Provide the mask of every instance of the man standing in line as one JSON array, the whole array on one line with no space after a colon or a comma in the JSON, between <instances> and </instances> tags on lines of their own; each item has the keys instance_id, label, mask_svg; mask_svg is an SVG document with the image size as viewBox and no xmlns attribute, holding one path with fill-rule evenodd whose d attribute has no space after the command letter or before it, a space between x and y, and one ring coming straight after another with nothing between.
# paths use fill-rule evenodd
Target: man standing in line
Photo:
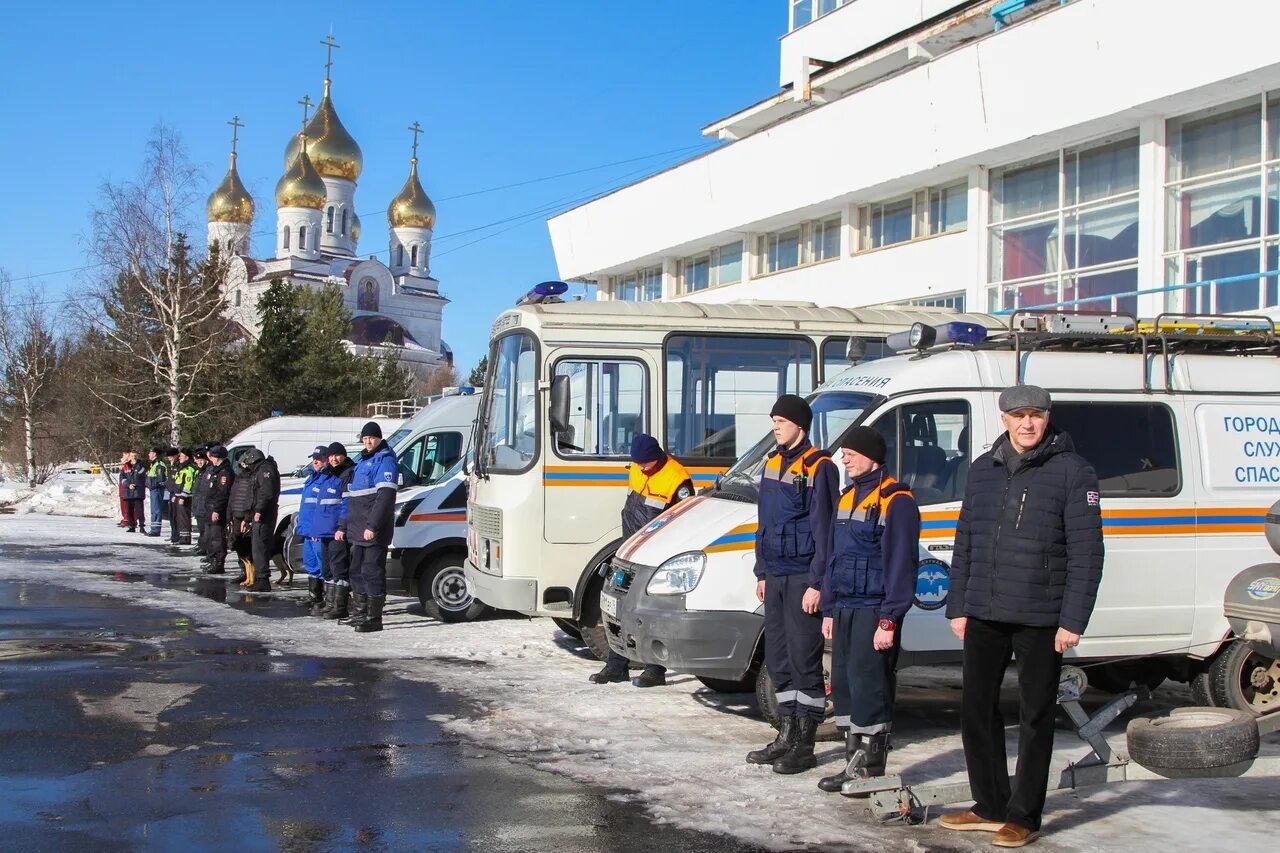
<instances>
[{"instance_id":1,"label":"man standing in line","mask_svg":"<svg viewBox=\"0 0 1280 853\"><path fill-rule=\"evenodd\" d=\"M311 615L319 616L325 601L325 579L328 568L327 564L328 548L331 543L340 499L338 495L338 478L332 475L328 463L328 447L321 445L313 449L310 469L302 487L301 500L295 523L294 535L302 538L303 544L302 558L308 581L308 598L302 603L310 608Z\"/></svg>"},{"instance_id":2,"label":"man standing in line","mask_svg":"<svg viewBox=\"0 0 1280 853\"><path fill-rule=\"evenodd\" d=\"M851 485L842 494L835 513L832 554L822 587L823 635L832 641L832 693L837 727L845 733L845 768L820 780L817 786L823 791L840 792L844 783L884 776L894 707L899 640L905 615L913 603L918 561L920 516L911 490L884 470L887 449L884 437L874 428L858 425L842 439L842 461Z\"/></svg>"},{"instance_id":3,"label":"man standing in line","mask_svg":"<svg viewBox=\"0 0 1280 853\"><path fill-rule=\"evenodd\" d=\"M195 482L192 499L192 516L196 530L196 544L195 553L204 557L207 551L206 538L207 525L206 521L207 511L206 507L209 484L204 474L208 462L207 453L207 447L203 446L195 450L192 458L196 469Z\"/></svg>"},{"instance_id":4,"label":"man standing in line","mask_svg":"<svg viewBox=\"0 0 1280 853\"><path fill-rule=\"evenodd\" d=\"M232 482L234 475L227 461L227 448L222 445L215 445L207 451L209 459L208 471L209 483L206 506L208 513L208 534L206 542L209 559L209 566L207 570L209 574L223 574L227 548L227 511Z\"/></svg>"},{"instance_id":5,"label":"man standing in line","mask_svg":"<svg viewBox=\"0 0 1280 853\"><path fill-rule=\"evenodd\" d=\"M1088 462L1075 453L1071 437L1050 425L1051 395L1038 386L1020 385L1005 389L998 399L1005 433L971 466L956 534L946 614L963 645L962 737L974 805L969 811L942 816L939 823L946 829L992 831L994 846L1013 848L1031 843L1040 831L1052 754L1060 667L1063 653L1077 645L1089 622L1102 574L1104 553L1098 478ZM1004 722L999 705L1001 681L1012 656L1016 661L1020 702L1019 752L1014 782L1010 784L1006 759Z\"/></svg>"},{"instance_id":6,"label":"man standing in line","mask_svg":"<svg viewBox=\"0 0 1280 853\"><path fill-rule=\"evenodd\" d=\"M164 480L165 502L163 513L165 519L169 525L169 540L171 544L178 544L178 536L175 512L176 497L179 490L175 478L179 464L179 448L171 447L165 451L166 465L166 476Z\"/></svg>"},{"instance_id":7,"label":"man standing in line","mask_svg":"<svg viewBox=\"0 0 1280 853\"><path fill-rule=\"evenodd\" d=\"M136 451L127 451L125 460L122 464L120 479L121 490L124 500L128 532L146 533L147 525L144 509L144 501L146 481L145 468L140 464Z\"/></svg>"},{"instance_id":8,"label":"man standing in line","mask_svg":"<svg viewBox=\"0 0 1280 853\"><path fill-rule=\"evenodd\" d=\"M351 590L350 561L351 551L350 544L347 540L346 521L349 508L349 493L355 465L349 458L345 446L340 442L335 441L328 446L329 468L333 476L337 478L337 509L334 521L334 538L328 553L326 604L320 615L326 619L337 620L346 619L349 615L349 601Z\"/></svg>"},{"instance_id":9,"label":"man standing in line","mask_svg":"<svg viewBox=\"0 0 1280 853\"><path fill-rule=\"evenodd\" d=\"M797 774L817 766L814 751L817 727L825 716L826 694L822 667L821 588L831 548L831 523L839 495L839 472L827 453L813 447L807 436L814 416L808 404L797 395L783 395L771 410L776 448L768 455L760 481L756 551L757 598L765 604L765 659L775 687L780 725L779 732L772 744L747 754L748 763L771 764L776 773Z\"/></svg>"},{"instance_id":10,"label":"man standing in line","mask_svg":"<svg viewBox=\"0 0 1280 853\"><path fill-rule=\"evenodd\" d=\"M170 478L175 490L172 499L171 537L173 542L180 545L191 545L192 502L197 470L191 459L191 449L184 448L178 451L177 464Z\"/></svg>"},{"instance_id":11,"label":"man standing in line","mask_svg":"<svg viewBox=\"0 0 1280 853\"><path fill-rule=\"evenodd\" d=\"M253 592L271 592L270 580L279 502L280 482L278 467L273 457L268 457L255 448L246 452L244 464L252 481L249 530L252 560L255 571L254 582L246 589Z\"/></svg>"},{"instance_id":12,"label":"man standing in line","mask_svg":"<svg viewBox=\"0 0 1280 853\"><path fill-rule=\"evenodd\" d=\"M362 429L361 440L366 452L354 470L349 490L345 535L351 546L350 573L353 603L352 623L357 633L382 631L382 614L386 596L386 558L393 535L394 509L399 473L397 458L383 438L380 425L375 421L370 421Z\"/></svg>"},{"instance_id":13,"label":"man standing in line","mask_svg":"<svg viewBox=\"0 0 1280 853\"><path fill-rule=\"evenodd\" d=\"M680 501L693 496L694 490L690 475L679 462L667 454L654 436L639 432L633 439L630 452L629 492L621 513L622 535L625 541L669 508ZM629 676L629 660L611 649L604 668L588 677L592 683L601 684L626 681ZM644 688L665 685L666 667L656 664L647 664L639 677L631 680L634 686ZM609 562L601 569L608 572Z\"/></svg>"},{"instance_id":14,"label":"man standing in line","mask_svg":"<svg viewBox=\"0 0 1280 853\"><path fill-rule=\"evenodd\" d=\"M165 513L166 495L165 485L168 477L168 465L160 458L164 448L154 447L148 452L148 464L146 474L146 483L148 491L150 515L150 523L147 536L157 537L161 536L161 523Z\"/></svg>"}]
</instances>

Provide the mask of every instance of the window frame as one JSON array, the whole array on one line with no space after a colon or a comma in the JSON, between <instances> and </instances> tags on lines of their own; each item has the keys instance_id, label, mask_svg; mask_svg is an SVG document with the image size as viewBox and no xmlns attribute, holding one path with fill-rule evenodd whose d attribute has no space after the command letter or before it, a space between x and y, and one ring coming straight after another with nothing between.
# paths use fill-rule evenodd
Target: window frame
<instances>
[{"instance_id":1,"label":"window frame","mask_svg":"<svg viewBox=\"0 0 1280 853\"><path fill-rule=\"evenodd\" d=\"M1135 493L1108 491L1100 485L1099 494L1102 499L1148 500L1164 500L1177 498L1183 494L1186 481L1182 447L1178 426L1179 414L1168 403L1152 400L1131 400L1127 399L1111 400L1104 397L1100 399L1083 400L1079 399L1063 399L1054 401L1054 409L1059 410L1065 406L1076 406L1081 408L1098 409L1105 407L1145 408L1151 410L1159 410L1167 416L1167 423L1172 440L1173 457L1177 489L1171 492L1147 492ZM1053 409L1051 410L1049 424L1055 426ZM1094 462L1082 454L1083 458L1094 468ZM1133 444L1131 437L1125 445ZM1068 432L1074 439L1076 434Z\"/></svg>"},{"instance_id":2,"label":"window frame","mask_svg":"<svg viewBox=\"0 0 1280 853\"><path fill-rule=\"evenodd\" d=\"M716 246L704 251L681 258L678 264L677 289L680 294L696 293L743 282L743 265L747 254L744 239ZM737 247L739 253L737 263L739 272L736 278L721 280L720 273L724 266L723 260L724 250ZM688 269L696 263L705 260L707 264L707 286L694 289L689 287L688 276Z\"/></svg>"},{"instance_id":3,"label":"window frame","mask_svg":"<svg viewBox=\"0 0 1280 853\"><path fill-rule=\"evenodd\" d=\"M285 225L283 230L282 249L287 250L291 248L291 226Z\"/></svg>"},{"instance_id":4,"label":"window frame","mask_svg":"<svg viewBox=\"0 0 1280 853\"><path fill-rule=\"evenodd\" d=\"M851 253L855 255L870 253L925 240L962 233L969 229L970 210L968 201L970 188L968 176L950 182L924 187L908 193L902 193L879 200L857 204L854 209L854 238ZM878 210L882 211L885 207L902 203L911 200L911 234L907 239L874 245L873 223ZM934 231L932 205L935 195L951 190L959 190L965 201L964 220L950 229Z\"/></svg>"},{"instance_id":5,"label":"window frame","mask_svg":"<svg viewBox=\"0 0 1280 853\"><path fill-rule=\"evenodd\" d=\"M600 365L605 363L618 364L634 364L640 367L643 380L643 388L641 396L642 410L641 416L642 424L638 432L644 432L652 435L653 408L651 404L651 377L648 364L641 358L631 356L613 357L603 357L596 355L579 355L567 354L556 358L549 368L552 382L558 374L559 365L567 362ZM581 461L600 461L613 462L630 460L629 450L625 453L618 455L607 455L579 453L562 454L555 440L548 441L556 458L566 462ZM548 426L548 437L553 437Z\"/></svg>"},{"instance_id":6,"label":"window frame","mask_svg":"<svg viewBox=\"0 0 1280 853\"><path fill-rule=\"evenodd\" d=\"M325 224L325 234L334 234L335 218L335 208L332 204L326 207Z\"/></svg>"},{"instance_id":7,"label":"window frame","mask_svg":"<svg viewBox=\"0 0 1280 853\"><path fill-rule=\"evenodd\" d=\"M934 507L951 503L962 503L964 494L925 503L915 491L915 485L902 478L902 452L905 447L901 414L906 408L942 404L960 403L964 408L965 427L969 434L969 465L975 460L975 401L966 395L946 396L947 392L939 389L942 396L923 397L914 395L888 398L885 404L867 412L860 422L874 429L887 417L892 417L895 439L890 449L896 454L891 468L887 459L884 467L890 470L895 479L911 488L919 507Z\"/></svg>"}]
</instances>

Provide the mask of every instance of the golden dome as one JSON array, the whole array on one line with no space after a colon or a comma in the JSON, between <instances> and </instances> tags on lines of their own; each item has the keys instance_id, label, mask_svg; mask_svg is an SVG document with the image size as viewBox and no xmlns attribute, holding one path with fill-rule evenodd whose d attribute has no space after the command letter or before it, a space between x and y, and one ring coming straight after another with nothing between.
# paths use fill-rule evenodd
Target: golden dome
<instances>
[{"instance_id":1,"label":"golden dome","mask_svg":"<svg viewBox=\"0 0 1280 853\"><path fill-rule=\"evenodd\" d=\"M253 200L239 177L236 166L237 155L233 152L230 156L229 170L223 180L209 196L206 207L208 222L218 222L248 224L252 222L255 211Z\"/></svg>"},{"instance_id":2,"label":"golden dome","mask_svg":"<svg viewBox=\"0 0 1280 853\"><path fill-rule=\"evenodd\" d=\"M326 188L320 176L312 163L304 140L303 145L296 159L279 181L276 187L275 195L278 208L309 208L317 210L322 209L326 202Z\"/></svg>"},{"instance_id":3,"label":"golden dome","mask_svg":"<svg viewBox=\"0 0 1280 853\"><path fill-rule=\"evenodd\" d=\"M411 161L410 173L404 186L392 201L388 210L388 221L393 228L404 227L415 227L433 229L436 221L436 208L423 189L418 179L417 158L413 157Z\"/></svg>"},{"instance_id":4,"label":"golden dome","mask_svg":"<svg viewBox=\"0 0 1280 853\"><path fill-rule=\"evenodd\" d=\"M285 158L286 167L296 159L301 143L301 135L305 134L310 141L308 149L314 167L321 176L356 181L362 171L363 159L361 149L339 119L330 96L330 82L326 79L323 98L315 114L307 123L302 133L293 137L286 149Z\"/></svg>"},{"instance_id":5,"label":"golden dome","mask_svg":"<svg viewBox=\"0 0 1280 853\"><path fill-rule=\"evenodd\" d=\"M350 229L350 234L352 242L358 242L361 232L361 222L359 216L352 211L352 221Z\"/></svg>"}]
</instances>

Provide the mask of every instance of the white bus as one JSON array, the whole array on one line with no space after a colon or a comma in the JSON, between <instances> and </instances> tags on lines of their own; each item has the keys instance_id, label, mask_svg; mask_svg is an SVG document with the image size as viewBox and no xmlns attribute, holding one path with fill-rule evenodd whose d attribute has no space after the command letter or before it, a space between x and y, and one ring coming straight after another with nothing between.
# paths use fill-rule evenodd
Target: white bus
<instances>
[{"instance_id":1,"label":"white bus","mask_svg":"<svg viewBox=\"0 0 1280 853\"><path fill-rule=\"evenodd\" d=\"M467 582L478 599L495 608L551 617L566 631L579 636L601 658L608 653L600 611L601 566L611 558L621 541L620 511L627 491L630 443L638 432L652 433L691 473L697 487L708 486L769 430L771 405L781 393L808 394L827 377L849 366L849 339L855 335L863 360L884 355L882 337L920 323L963 321L999 329L1003 324L993 317L930 309L818 307L810 303L745 301L724 304L599 302L523 304L500 315L492 327L487 380L476 429L475 460L469 475Z\"/></svg>"}]
</instances>

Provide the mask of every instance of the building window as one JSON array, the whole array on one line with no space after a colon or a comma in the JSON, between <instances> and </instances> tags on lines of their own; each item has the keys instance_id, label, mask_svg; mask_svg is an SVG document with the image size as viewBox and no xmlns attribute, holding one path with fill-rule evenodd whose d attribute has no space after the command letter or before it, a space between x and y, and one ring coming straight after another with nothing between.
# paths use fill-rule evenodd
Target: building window
<instances>
[{"instance_id":1,"label":"building window","mask_svg":"<svg viewBox=\"0 0 1280 853\"><path fill-rule=\"evenodd\" d=\"M938 235L964 229L967 225L967 213L968 187L967 182L960 182L949 186L931 189L929 193L928 229L929 235Z\"/></svg>"},{"instance_id":2,"label":"building window","mask_svg":"<svg viewBox=\"0 0 1280 853\"><path fill-rule=\"evenodd\" d=\"M867 248L873 249L910 241L914 235L914 196L908 197L870 206L869 230L869 238L866 244Z\"/></svg>"},{"instance_id":3,"label":"building window","mask_svg":"<svg viewBox=\"0 0 1280 853\"><path fill-rule=\"evenodd\" d=\"M349 212L345 207L342 212L341 223L341 234L345 236L348 232Z\"/></svg>"},{"instance_id":4,"label":"building window","mask_svg":"<svg viewBox=\"0 0 1280 853\"><path fill-rule=\"evenodd\" d=\"M739 241L712 250L701 255L683 259L680 266L681 293L691 293L710 288L741 281L743 244Z\"/></svg>"},{"instance_id":5,"label":"building window","mask_svg":"<svg viewBox=\"0 0 1280 853\"><path fill-rule=\"evenodd\" d=\"M290 229L287 225L283 230L282 248L286 250L290 248Z\"/></svg>"},{"instance_id":6,"label":"building window","mask_svg":"<svg viewBox=\"0 0 1280 853\"><path fill-rule=\"evenodd\" d=\"M241 290L237 289L234 293L234 307L240 307L242 303L242 297Z\"/></svg>"},{"instance_id":7,"label":"building window","mask_svg":"<svg viewBox=\"0 0 1280 853\"><path fill-rule=\"evenodd\" d=\"M908 300L907 305L915 307L946 308L953 309L960 312L965 312L966 296L962 290L938 295Z\"/></svg>"},{"instance_id":8,"label":"building window","mask_svg":"<svg viewBox=\"0 0 1280 853\"><path fill-rule=\"evenodd\" d=\"M657 301L661 299L662 293L662 270L660 266L656 266L620 277L615 284L614 291L615 299L623 301Z\"/></svg>"},{"instance_id":9,"label":"building window","mask_svg":"<svg viewBox=\"0 0 1280 853\"><path fill-rule=\"evenodd\" d=\"M404 249L403 245L398 245L396 252L396 264L399 268L404 266Z\"/></svg>"},{"instance_id":10,"label":"building window","mask_svg":"<svg viewBox=\"0 0 1280 853\"><path fill-rule=\"evenodd\" d=\"M306 240L307 228L304 226L300 226L298 230L298 249L303 250L307 249Z\"/></svg>"},{"instance_id":11,"label":"building window","mask_svg":"<svg viewBox=\"0 0 1280 853\"><path fill-rule=\"evenodd\" d=\"M757 273L762 275L821 261L838 258L840 254L841 216L834 216L823 219L805 222L785 230L759 235L757 247Z\"/></svg>"},{"instance_id":12,"label":"building window","mask_svg":"<svg viewBox=\"0 0 1280 853\"><path fill-rule=\"evenodd\" d=\"M1136 297L1116 295L1137 290L1138 220L1138 143L1136 135L1083 148L1064 150L1044 160L993 170L991 181L990 259L988 305L992 311L1067 303L1085 310L1136 312Z\"/></svg>"},{"instance_id":13,"label":"building window","mask_svg":"<svg viewBox=\"0 0 1280 853\"><path fill-rule=\"evenodd\" d=\"M411 248L410 259L410 264L413 268L418 266L418 245L414 244Z\"/></svg>"},{"instance_id":14,"label":"building window","mask_svg":"<svg viewBox=\"0 0 1280 853\"><path fill-rule=\"evenodd\" d=\"M858 210L857 251L867 251L908 242L917 239L960 231L967 227L967 180L939 187L923 189L906 196L860 206Z\"/></svg>"},{"instance_id":15,"label":"building window","mask_svg":"<svg viewBox=\"0 0 1280 853\"><path fill-rule=\"evenodd\" d=\"M790 24L789 29L793 30L805 25L816 19L833 11L837 8L855 0L790 0Z\"/></svg>"},{"instance_id":16,"label":"building window","mask_svg":"<svg viewBox=\"0 0 1280 853\"><path fill-rule=\"evenodd\" d=\"M334 227L335 211L333 207L329 206L326 211L326 233L331 234L334 232Z\"/></svg>"},{"instance_id":17,"label":"building window","mask_svg":"<svg viewBox=\"0 0 1280 853\"><path fill-rule=\"evenodd\" d=\"M1167 284L1207 283L1200 287L1168 293L1165 304L1168 310L1208 313L1255 311L1278 304L1277 277L1258 274L1280 268L1280 216L1276 213L1280 192L1280 92L1253 100L1169 121L1167 136L1168 149L1165 278Z\"/></svg>"}]
</instances>

